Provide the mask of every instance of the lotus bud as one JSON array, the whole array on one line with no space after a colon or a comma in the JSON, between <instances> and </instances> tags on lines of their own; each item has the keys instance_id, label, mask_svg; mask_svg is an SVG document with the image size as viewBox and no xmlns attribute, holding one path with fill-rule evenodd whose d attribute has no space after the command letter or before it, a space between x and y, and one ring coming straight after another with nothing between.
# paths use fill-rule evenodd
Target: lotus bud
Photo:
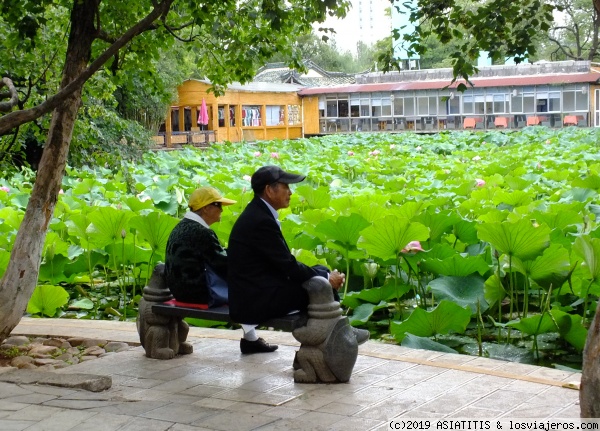
<instances>
[{"instance_id":1,"label":"lotus bud","mask_svg":"<svg viewBox=\"0 0 600 431\"><path fill-rule=\"evenodd\" d=\"M366 275L372 279L376 276L379 269L379 265L376 263L363 263L363 266L365 270Z\"/></svg>"}]
</instances>

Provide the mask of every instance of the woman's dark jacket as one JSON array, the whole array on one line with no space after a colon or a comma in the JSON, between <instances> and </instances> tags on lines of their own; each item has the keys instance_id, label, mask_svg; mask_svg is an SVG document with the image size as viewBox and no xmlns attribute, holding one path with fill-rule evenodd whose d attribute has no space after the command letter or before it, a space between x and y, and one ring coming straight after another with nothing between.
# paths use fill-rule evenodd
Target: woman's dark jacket
<instances>
[{"instance_id":1,"label":"woman's dark jacket","mask_svg":"<svg viewBox=\"0 0 600 431\"><path fill-rule=\"evenodd\" d=\"M206 284L205 263L209 264L223 278L227 278L227 252L221 245L214 231L191 219L185 218L178 223L169 236L166 249L165 275L166 283L177 301L185 302L207 304L209 299Z\"/></svg>"}]
</instances>

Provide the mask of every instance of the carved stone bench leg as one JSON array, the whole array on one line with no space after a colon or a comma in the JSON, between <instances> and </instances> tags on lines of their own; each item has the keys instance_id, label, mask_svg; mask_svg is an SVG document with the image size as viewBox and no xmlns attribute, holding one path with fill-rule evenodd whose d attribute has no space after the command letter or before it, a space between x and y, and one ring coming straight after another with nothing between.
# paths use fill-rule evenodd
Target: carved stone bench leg
<instances>
[{"instance_id":1,"label":"carved stone bench leg","mask_svg":"<svg viewBox=\"0 0 600 431\"><path fill-rule=\"evenodd\" d=\"M368 332L352 328L347 318L342 316L342 310L339 303L334 300L331 285L324 277L314 277L302 285L309 293L308 324L293 331L293 336L302 344L294 361L294 381L300 383L323 383L346 382L350 379L358 354L358 344L368 340Z\"/></svg>"},{"instance_id":2,"label":"carved stone bench leg","mask_svg":"<svg viewBox=\"0 0 600 431\"><path fill-rule=\"evenodd\" d=\"M170 359L179 354L189 354L193 352L193 346L186 341L190 326L182 318L158 315L152 312L152 304L161 303L172 299L172 295L166 286L164 278L164 265L160 264L155 267L148 285L143 289L143 297L140 301L137 320L137 326L140 342L145 350L147 357L158 359Z\"/></svg>"}]
</instances>

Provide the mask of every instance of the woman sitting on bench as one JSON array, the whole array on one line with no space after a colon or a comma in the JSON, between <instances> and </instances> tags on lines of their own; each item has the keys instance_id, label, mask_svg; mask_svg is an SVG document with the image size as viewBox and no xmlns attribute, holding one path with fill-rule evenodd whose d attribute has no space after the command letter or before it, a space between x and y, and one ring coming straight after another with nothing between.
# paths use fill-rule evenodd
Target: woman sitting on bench
<instances>
[{"instance_id":1,"label":"woman sitting on bench","mask_svg":"<svg viewBox=\"0 0 600 431\"><path fill-rule=\"evenodd\" d=\"M225 280L227 276L227 252L221 245L215 232L208 226L221 220L222 205L233 205L236 201L224 198L216 189L209 187L203 187L196 190L191 194L188 204L190 210L171 232L166 246L165 273L166 284L177 301L188 303L203 304L209 304L210 298L207 286L206 264Z\"/></svg>"}]
</instances>

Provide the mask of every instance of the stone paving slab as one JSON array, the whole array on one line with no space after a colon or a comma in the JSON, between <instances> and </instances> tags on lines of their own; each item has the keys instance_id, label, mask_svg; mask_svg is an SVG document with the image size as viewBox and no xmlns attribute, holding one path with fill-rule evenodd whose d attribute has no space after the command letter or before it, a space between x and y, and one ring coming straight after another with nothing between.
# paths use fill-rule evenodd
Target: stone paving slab
<instances>
[{"instance_id":1,"label":"stone paving slab","mask_svg":"<svg viewBox=\"0 0 600 431\"><path fill-rule=\"evenodd\" d=\"M259 332L267 341L280 344L279 350L269 354L241 355L239 349L240 331L192 328L188 340L194 345L194 353L164 361L146 358L140 347L54 371L56 375L88 374L111 377L113 385L103 392L95 393L82 390L0 382L0 430L77 430L92 429L96 431L157 430L183 431L220 430L388 430L388 421L404 418L432 419L437 418L579 418L578 392L579 374L522 364L514 364L490 359L417 350L370 341L361 346L352 378L347 384L297 384L293 382L292 362L298 344L290 334L268 331ZM116 341L137 342L135 323L49 319L24 319L12 334L51 336L78 336ZM28 415L28 409L40 409L41 413Z\"/></svg>"},{"instance_id":2,"label":"stone paving slab","mask_svg":"<svg viewBox=\"0 0 600 431\"><path fill-rule=\"evenodd\" d=\"M73 373L67 374L63 374L25 369L10 369L0 374L0 382L13 383L18 385L25 384L35 384L83 389L94 392L101 392L110 388L112 384L112 380L110 376L104 375L96 375Z\"/></svg>"}]
</instances>

